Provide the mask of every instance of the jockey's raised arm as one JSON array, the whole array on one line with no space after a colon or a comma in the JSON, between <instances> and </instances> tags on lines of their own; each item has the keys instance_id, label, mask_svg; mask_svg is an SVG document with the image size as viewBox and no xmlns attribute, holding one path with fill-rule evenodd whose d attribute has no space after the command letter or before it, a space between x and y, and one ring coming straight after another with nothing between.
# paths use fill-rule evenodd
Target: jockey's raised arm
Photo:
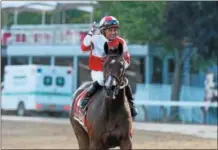
<instances>
[{"instance_id":1,"label":"jockey's raised arm","mask_svg":"<svg viewBox=\"0 0 218 150\"><path fill-rule=\"evenodd\" d=\"M97 28L96 25L95 21L91 26L90 29L90 30L86 36L85 37L81 45L81 47L82 51L87 52L87 51L91 51L93 47L92 41L92 37L94 34Z\"/></svg>"},{"instance_id":2,"label":"jockey's raised arm","mask_svg":"<svg viewBox=\"0 0 218 150\"><path fill-rule=\"evenodd\" d=\"M87 35L86 36L83 41L81 45L81 48L83 52L88 52L92 50L92 47L91 36Z\"/></svg>"}]
</instances>

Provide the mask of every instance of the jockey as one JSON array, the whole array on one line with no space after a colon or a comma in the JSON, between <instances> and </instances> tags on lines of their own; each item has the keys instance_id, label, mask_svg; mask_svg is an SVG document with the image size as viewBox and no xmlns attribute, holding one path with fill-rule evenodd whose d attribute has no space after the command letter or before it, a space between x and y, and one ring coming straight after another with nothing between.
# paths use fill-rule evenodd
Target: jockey
<instances>
[{"instance_id":1,"label":"jockey","mask_svg":"<svg viewBox=\"0 0 218 150\"><path fill-rule=\"evenodd\" d=\"M125 63L125 68L129 68L128 67L130 63L130 56L128 50L127 44L126 44L125 40L118 36L116 35L118 34L119 22L115 17L111 16L107 16L103 18L102 18L99 24L99 29L100 33L98 34L93 34L95 33L97 28L94 22L94 25L93 23L90 30L84 39L82 43L81 48L83 52L87 52L92 51L90 52L89 61L89 67L91 71L91 76L93 81L94 81L92 85L89 87L86 95L82 101L81 100L80 106L84 111L86 107L86 104L87 106L89 100L97 91L99 89L104 85L103 66L105 53L104 55L104 43L108 41L108 45L110 48L113 47L118 46L119 43L122 43L124 48L124 57L126 64ZM133 100L132 91L130 85L127 85L125 91L130 105L132 116L135 117L138 113Z\"/></svg>"}]
</instances>

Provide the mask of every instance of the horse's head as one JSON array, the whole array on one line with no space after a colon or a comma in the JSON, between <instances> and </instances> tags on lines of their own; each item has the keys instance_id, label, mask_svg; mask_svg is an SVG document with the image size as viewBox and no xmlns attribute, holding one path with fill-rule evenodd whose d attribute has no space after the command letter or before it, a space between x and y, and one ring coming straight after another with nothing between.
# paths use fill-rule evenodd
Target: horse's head
<instances>
[{"instance_id":1,"label":"horse's head","mask_svg":"<svg viewBox=\"0 0 218 150\"><path fill-rule=\"evenodd\" d=\"M109 49L107 42L104 45L104 49L106 56L105 62L104 65L104 83L107 96L110 97L114 99L119 90L120 89L124 88L125 76L124 77L125 69L125 62L123 58L123 47L121 43L119 43L118 47L116 47L113 49Z\"/></svg>"}]
</instances>

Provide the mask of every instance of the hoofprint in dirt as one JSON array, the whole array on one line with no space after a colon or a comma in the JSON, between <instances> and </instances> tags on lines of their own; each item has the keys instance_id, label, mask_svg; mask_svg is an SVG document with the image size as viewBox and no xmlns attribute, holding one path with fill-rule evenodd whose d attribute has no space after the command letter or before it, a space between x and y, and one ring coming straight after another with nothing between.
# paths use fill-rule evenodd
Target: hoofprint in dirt
<instances>
[{"instance_id":1,"label":"hoofprint in dirt","mask_svg":"<svg viewBox=\"0 0 218 150\"><path fill-rule=\"evenodd\" d=\"M35 122L15 121L6 120L2 119L2 149L12 149L16 148L21 149L25 148L32 149L53 149L51 148L60 149L78 149L76 138L70 125L70 123L61 123L57 124L45 122L38 122L40 123ZM134 130L133 144L133 148L136 149L187 149L185 148L192 149L217 149L217 144L216 139L212 139L202 138L194 136L190 136L173 133L166 132L162 132L138 130Z\"/></svg>"}]
</instances>

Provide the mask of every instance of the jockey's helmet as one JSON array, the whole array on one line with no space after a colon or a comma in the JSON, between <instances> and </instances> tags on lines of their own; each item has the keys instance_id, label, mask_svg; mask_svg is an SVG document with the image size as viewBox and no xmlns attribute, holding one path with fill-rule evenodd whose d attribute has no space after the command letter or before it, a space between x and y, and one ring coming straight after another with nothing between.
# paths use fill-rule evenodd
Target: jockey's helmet
<instances>
[{"instance_id":1,"label":"jockey's helmet","mask_svg":"<svg viewBox=\"0 0 218 150\"><path fill-rule=\"evenodd\" d=\"M111 16L107 16L103 17L100 21L99 26L99 30L101 31L105 29L115 27L119 28L119 22L115 17Z\"/></svg>"}]
</instances>

